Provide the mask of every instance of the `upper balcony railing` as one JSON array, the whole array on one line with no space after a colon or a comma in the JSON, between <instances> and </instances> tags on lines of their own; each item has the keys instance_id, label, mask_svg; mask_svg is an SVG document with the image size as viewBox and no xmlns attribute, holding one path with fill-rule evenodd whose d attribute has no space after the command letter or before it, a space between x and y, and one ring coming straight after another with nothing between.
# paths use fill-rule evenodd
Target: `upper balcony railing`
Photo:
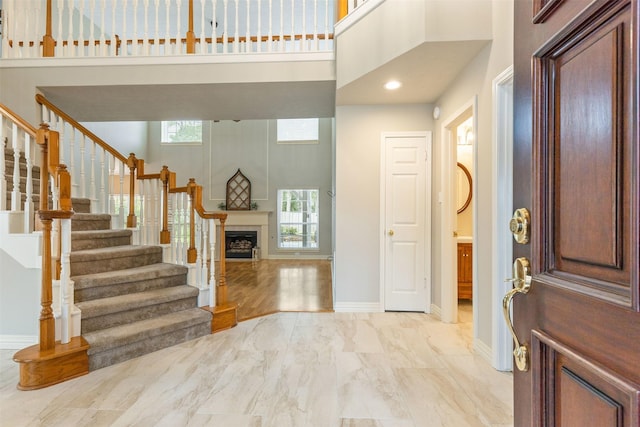
<instances>
[{"instance_id":1,"label":"upper balcony railing","mask_svg":"<svg viewBox=\"0 0 640 427\"><path fill-rule=\"evenodd\" d=\"M28 0L3 0L2 5L2 58L160 56L194 54L204 55L283 52L330 52L334 51L333 30L336 20L341 19L356 4L354 0Z\"/></svg>"}]
</instances>

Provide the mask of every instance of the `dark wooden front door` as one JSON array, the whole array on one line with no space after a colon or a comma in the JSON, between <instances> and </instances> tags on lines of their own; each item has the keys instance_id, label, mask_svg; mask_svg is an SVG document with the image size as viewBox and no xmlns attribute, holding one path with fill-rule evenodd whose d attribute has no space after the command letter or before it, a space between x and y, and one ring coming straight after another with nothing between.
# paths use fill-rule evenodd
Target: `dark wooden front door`
<instances>
[{"instance_id":1,"label":"dark wooden front door","mask_svg":"<svg viewBox=\"0 0 640 427\"><path fill-rule=\"evenodd\" d=\"M514 369L515 426L640 426L639 202L638 69L638 0L515 0L514 47L515 76L514 101L514 208L527 208L531 213L531 241L526 244L514 243L514 255L531 260L531 292L514 298L513 313L516 333L530 350L529 370L525 372Z\"/></svg>"}]
</instances>

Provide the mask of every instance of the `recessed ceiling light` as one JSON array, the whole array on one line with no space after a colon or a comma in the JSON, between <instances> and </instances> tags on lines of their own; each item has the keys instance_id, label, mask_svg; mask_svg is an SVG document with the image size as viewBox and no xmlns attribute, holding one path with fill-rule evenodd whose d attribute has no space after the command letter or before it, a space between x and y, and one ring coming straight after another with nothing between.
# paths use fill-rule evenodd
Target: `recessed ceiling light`
<instances>
[{"instance_id":1,"label":"recessed ceiling light","mask_svg":"<svg viewBox=\"0 0 640 427\"><path fill-rule=\"evenodd\" d=\"M390 90L394 90L399 88L400 86L401 88L401 84L400 82L395 80L390 80L392 81L389 81L384 85L385 89Z\"/></svg>"}]
</instances>

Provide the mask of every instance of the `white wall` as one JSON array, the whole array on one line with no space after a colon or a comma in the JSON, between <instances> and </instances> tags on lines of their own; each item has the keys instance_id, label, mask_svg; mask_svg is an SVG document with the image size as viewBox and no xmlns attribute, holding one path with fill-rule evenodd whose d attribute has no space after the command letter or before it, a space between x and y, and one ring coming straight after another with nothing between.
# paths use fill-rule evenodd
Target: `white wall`
<instances>
[{"instance_id":1,"label":"white wall","mask_svg":"<svg viewBox=\"0 0 640 427\"><path fill-rule=\"evenodd\" d=\"M495 281L505 279L492 277L492 251L495 243L491 233L493 212L492 207L492 173L493 163L492 140L494 136L492 125L492 80L513 63L513 4L511 0L493 0L493 42L482 51L477 56L436 103L442 111L441 118L435 123L434 148L434 159L440 159L442 146L441 124L477 94L478 103L475 153L477 153L474 181L477 190L473 201L477 213L476 236L474 243L474 255L477 268L476 293L474 297L477 310L477 324L474 332L478 341L490 349L492 344L491 332L492 322L492 289ZM441 284L438 254L434 255L434 284ZM441 301L441 289L434 288L433 301L437 306ZM435 161L437 178L436 185L440 183L441 170ZM436 211L434 215L434 224L439 224L441 220L440 214ZM442 237L434 235L434 240ZM434 194L438 192L436 187Z\"/></svg>"},{"instance_id":2,"label":"white wall","mask_svg":"<svg viewBox=\"0 0 640 427\"><path fill-rule=\"evenodd\" d=\"M382 132L427 131L434 129L430 105L415 105L371 106L340 106L336 108L336 179L335 282L336 304L348 305L366 303L375 305L379 303L380 291L379 273L380 269L379 243L380 197L380 140Z\"/></svg>"},{"instance_id":3,"label":"white wall","mask_svg":"<svg viewBox=\"0 0 640 427\"><path fill-rule=\"evenodd\" d=\"M147 159L147 122L131 121L129 122L83 122L82 125L106 142L126 157L130 153L134 153L137 158Z\"/></svg>"},{"instance_id":4,"label":"white wall","mask_svg":"<svg viewBox=\"0 0 640 427\"><path fill-rule=\"evenodd\" d=\"M4 251L0 250L0 307L0 348L20 348L37 342L39 324L41 273L41 269L29 269L22 266L11 256Z\"/></svg>"}]
</instances>

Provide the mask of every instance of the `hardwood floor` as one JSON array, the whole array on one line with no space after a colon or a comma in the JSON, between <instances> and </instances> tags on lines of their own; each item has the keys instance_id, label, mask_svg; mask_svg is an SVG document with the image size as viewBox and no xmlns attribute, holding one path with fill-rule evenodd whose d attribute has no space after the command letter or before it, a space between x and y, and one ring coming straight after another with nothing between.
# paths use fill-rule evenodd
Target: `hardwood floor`
<instances>
[{"instance_id":1,"label":"hardwood floor","mask_svg":"<svg viewBox=\"0 0 640 427\"><path fill-rule=\"evenodd\" d=\"M327 260L260 260L256 261L226 261L226 276L229 300L239 304L238 317L240 321L277 312L322 312L333 311L332 300L332 288L331 263Z\"/></svg>"}]
</instances>

